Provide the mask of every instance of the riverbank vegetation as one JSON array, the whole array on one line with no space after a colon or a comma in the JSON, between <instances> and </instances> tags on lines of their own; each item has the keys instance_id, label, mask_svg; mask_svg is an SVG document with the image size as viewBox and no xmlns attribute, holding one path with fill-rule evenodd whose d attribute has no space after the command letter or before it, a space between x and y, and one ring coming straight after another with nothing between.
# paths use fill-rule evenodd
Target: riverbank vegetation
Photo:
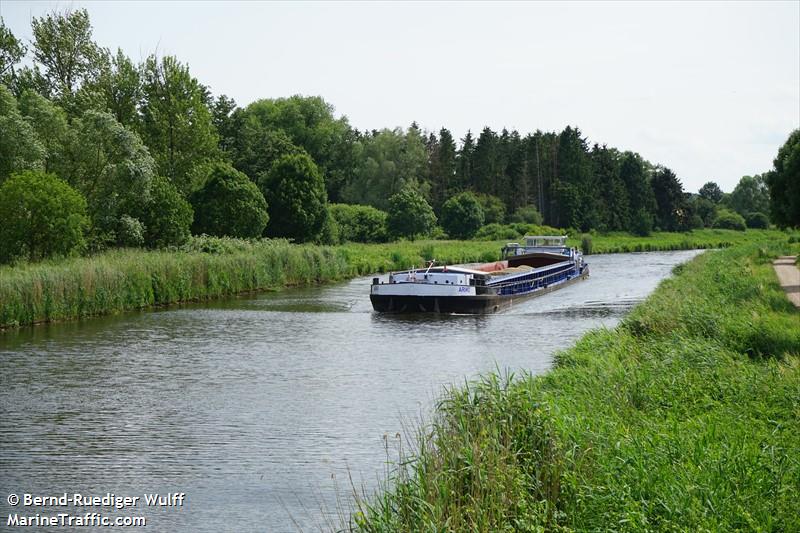
<instances>
[{"instance_id":1,"label":"riverbank vegetation","mask_svg":"<svg viewBox=\"0 0 800 533\"><path fill-rule=\"evenodd\" d=\"M398 461L383 490L372 498L359 499L348 528L360 531L738 531L799 531L800 527L800 331L798 315L778 285L770 262L774 256L800 251L798 246L785 239L743 245L704 254L678 268L614 330L595 330L555 358L555 369L543 376L490 375L468 386L451 388L439 402L433 418L400 446Z\"/></svg>"},{"instance_id":2,"label":"riverbank vegetation","mask_svg":"<svg viewBox=\"0 0 800 533\"><path fill-rule=\"evenodd\" d=\"M408 128L357 130L320 96L261 99L242 107L224 95L215 95L178 58L153 54L138 63L95 42L87 10L56 11L31 19L33 39L23 44L0 20L0 195L12 209L2 212L10 223L2 234L0 263L92 254L114 248L182 246L192 233L244 238L270 237L317 244L440 237L504 239L513 223L573 229L568 233L625 231L644 236L657 231L684 231L703 228L765 228L771 221L783 227L800 225L796 207L800 138L796 131L779 151L772 170L760 176L744 176L729 195L710 181L696 193L686 192L678 176L666 166L648 161L638 153L589 142L575 126L549 132L494 131L486 126L475 136L469 130L459 142L447 128L425 132L413 122ZM67 227L71 235L57 246L40 245L43 228ZM75 201L53 202L49 209L39 209L53 190ZM358 213L340 206L360 205ZM376 227L352 228L368 222Z\"/></svg>"},{"instance_id":3,"label":"riverbank vegetation","mask_svg":"<svg viewBox=\"0 0 800 533\"><path fill-rule=\"evenodd\" d=\"M355 276L423 266L431 260L446 264L455 264L498 260L505 241L457 241L435 240L364 244L356 243L334 246L307 244L293 244L285 240L193 237L183 245L166 250L114 249L87 257L77 257L0 267L0 328L108 314L157 306L207 300L237 294L347 279ZM738 243L757 242L771 238L793 238L780 231L756 231L704 230L683 234L659 233L646 238L622 234L595 235L591 240L593 253L609 253L727 247ZM580 246L582 238L578 235L569 239L569 245Z\"/></svg>"}]
</instances>

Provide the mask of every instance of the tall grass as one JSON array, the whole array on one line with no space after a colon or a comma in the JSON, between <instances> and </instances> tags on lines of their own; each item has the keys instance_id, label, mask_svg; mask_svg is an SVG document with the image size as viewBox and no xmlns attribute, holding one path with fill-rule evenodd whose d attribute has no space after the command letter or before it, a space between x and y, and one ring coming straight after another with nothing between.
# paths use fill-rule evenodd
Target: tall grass
<instances>
[{"instance_id":1,"label":"tall grass","mask_svg":"<svg viewBox=\"0 0 800 533\"><path fill-rule=\"evenodd\" d=\"M421 425L378 495L357 501L357 509L343 529L366 531L762 531L800 531L800 315L785 299L768 260L800 248L784 239L766 244L745 244L703 255L682 266L614 330L597 330L586 335L576 346L557 355L555 369L542 377L489 375L478 382L447 391L428 424Z\"/></svg>"}]
</instances>

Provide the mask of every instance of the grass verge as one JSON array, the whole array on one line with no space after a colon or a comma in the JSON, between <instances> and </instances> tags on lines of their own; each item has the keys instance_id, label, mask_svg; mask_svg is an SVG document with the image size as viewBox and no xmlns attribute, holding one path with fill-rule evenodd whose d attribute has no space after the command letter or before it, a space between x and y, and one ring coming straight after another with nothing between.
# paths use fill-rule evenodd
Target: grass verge
<instances>
[{"instance_id":1,"label":"grass verge","mask_svg":"<svg viewBox=\"0 0 800 533\"><path fill-rule=\"evenodd\" d=\"M343 529L377 531L800 531L800 317L780 289L769 261L775 256L799 251L785 240L742 245L702 255L681 267L615 329L590 332L574 347L557 355L555 369L542 377L486 375L481 381L447 391L429 423L421 426L377 496L357 501L357 509Z\"/></svg>"}]
</instances>

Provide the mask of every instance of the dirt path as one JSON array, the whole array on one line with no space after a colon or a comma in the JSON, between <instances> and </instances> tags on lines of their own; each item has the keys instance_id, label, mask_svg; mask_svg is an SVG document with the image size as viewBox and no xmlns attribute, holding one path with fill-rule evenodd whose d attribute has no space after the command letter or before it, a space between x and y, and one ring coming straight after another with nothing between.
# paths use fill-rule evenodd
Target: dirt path
<instances>
[{"instance_id":1,"label":"dirt path","mask_svg":"<svg viewBox=\"0 0 800 533\"><path fill-rule=\"evenodd\" d=\"M796 307L800 308L800 271L795 264L796 256L784 256L777 259L772 263L780 283L786 293L788 298Z\"/></svg>"}]
</instances>

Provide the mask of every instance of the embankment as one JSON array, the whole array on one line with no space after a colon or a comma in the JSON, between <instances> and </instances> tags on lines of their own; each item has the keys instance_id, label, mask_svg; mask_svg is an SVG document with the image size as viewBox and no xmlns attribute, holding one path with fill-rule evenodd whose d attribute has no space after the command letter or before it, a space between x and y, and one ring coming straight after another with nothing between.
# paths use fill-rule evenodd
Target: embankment
<instances>
[{"instance_id":1,"label":"embankment","mask_svg":"<svg viewBox=\"0 0 800 533\"><path fill-rule=\"evenodd\" d=\"M447 391L431 420L403 445L398 464L380 493L360 502L347 528L365 531L735 531L800 531L800 316L781 291L770 263L774 256L798 252L799 246L783 239L760 244L744 244L702 255L682 266L614 330L596 330L556 357L555 368L543 377L489 375L479 382Z\"/></svg>"}]
</instances>

